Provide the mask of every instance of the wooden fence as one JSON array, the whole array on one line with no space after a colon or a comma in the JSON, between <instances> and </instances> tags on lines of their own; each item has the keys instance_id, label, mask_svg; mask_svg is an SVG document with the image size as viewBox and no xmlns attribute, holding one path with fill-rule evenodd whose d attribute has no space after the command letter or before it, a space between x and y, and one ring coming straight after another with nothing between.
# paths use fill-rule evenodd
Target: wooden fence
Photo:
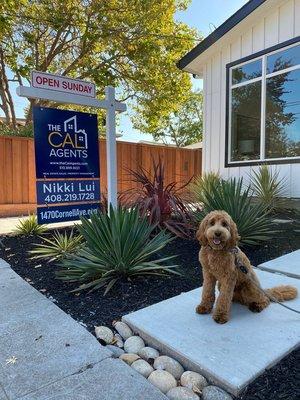
<instances>
[{"instance_id":1,"label":"wooden fence","mask_svg":"<svg viewBox=\"0 0 300 400\"><path fill-rule=\"evenodd\" d=\"M24 138L0 136L0 217L8 216L25 215L36 211L35 176L35 165L34 142L32 138ZM167 182L175 181L183 183L187 182L190 178L201 173L201 149L187 149L117 141L118 185L118 191L123 191L135 186L126 170L128 168L136 170L139 165L151 171L152 156L155 159L161 158L164 162ZM100 176L101 191L105 192L107 175L106 166L106 147L105 140L100 140L99 144L100 158Z\"/></svg>"}]
</instances>

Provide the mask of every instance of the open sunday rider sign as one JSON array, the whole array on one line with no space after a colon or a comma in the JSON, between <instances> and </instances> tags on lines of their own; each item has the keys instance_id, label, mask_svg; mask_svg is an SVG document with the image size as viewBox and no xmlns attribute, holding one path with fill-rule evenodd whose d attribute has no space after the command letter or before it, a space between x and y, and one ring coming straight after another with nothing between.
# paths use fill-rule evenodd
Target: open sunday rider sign
<instances>
[{"instance_id":1,"label":"open sunday rider sign","mask_svg":"<svg viewBox=\"0 0 300 400\"><path fill-rule=\"evenodd\" d=\"M46 89L53 91L65 92L65 93L81 95L82 96L95 97L96 93L95 86L93 83L71 78L60 75L55 75L48 73L37 71L31 71L31 86L35 88Z\"/></svg>"},{"instance_id":2,"label":"open sunday rider sign","mask_svg":"<svg viewBox=\"0 0 300 400\"><path fill-rule=\"evenodd\" d=\"M35 147L37 188L38 222L43 223L77 220L82 216L88 216L98 208L100 199L98 131L97 124L97 115L94 114L40 107L34 107L33 112Z\"/></svg>"}]
</instances>

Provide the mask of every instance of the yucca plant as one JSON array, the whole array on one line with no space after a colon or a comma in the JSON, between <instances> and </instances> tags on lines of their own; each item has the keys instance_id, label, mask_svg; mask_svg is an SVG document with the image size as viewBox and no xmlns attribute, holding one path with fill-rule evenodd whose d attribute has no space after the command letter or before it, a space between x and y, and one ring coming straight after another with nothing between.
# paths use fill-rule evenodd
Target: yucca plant
<instances>
[{"instance_id":1,"label":"yucca plant","mask_svg":"<svg viewBox=\"0 0 300 400\"><path fill-rule=\"evenodd\" d=\"M39 235L45 232L47 229L45 225L40 225L38 224L36 215L32 214L33 215L29 215L29 217L25 219L19 219L18 224L15 229L14 233L18 235L22 235L26 236L31 235Z\"/></svg>"},{"instance_id":2,"label":"yucca plant","mask_svg":"<svg viewBox=\"0 0 300 400\"><path fill-rule=\"evenodd\" d=\"M182 185L176 182L166 183L165 176L165 170L163 162L160 158L157 162L152 157L152 168L151 172L146 170L140 166L137 171L130 169L128 171L137 187L129 190L123 193L120 200L124 205L137 207L141 214L147 217L150 223L155 225L162 229L166 229L178 236L185 237L189 237L193 228L191 222L192 214L188 202L183 197L183 191L189 185L190 181Z\"/></svg>"},{"instance_id":3,"label":"yucca plant","mask_svg":"<svg viewBox=\"0 0 300 400\"><path fill-rule=\"evenodd\" d=\"M70 233L65 232L61 234L59 231L55 231L51 239L49 238L43 237L44 242L43 244L35 245L35 248L29 252L35 259L47 259L48 262L64 260L67 256L76 252L81 248L83 240L82 236L74 233L73 228Z\"/></svg>"},{"instance_id":4,"label":"yucca plant","mask_svg":"<svg viewBox=\"0 0 300 400\"><path fill-rule=\"evenodd\" d=\"M278 209L283 208L286 202L284 197L286 194L286 185L284 179L279 177L279 171L275 169L271 169L268 165L263 165L259 167L258 171L253 171L253 175L251 177L250 184L254 194L258 198L259 202L266 206L267 209L272 212Z\"/></svg>"},{"instance_id":5,"label":"yucca plant","mask_svg":"<svg viewBox=\"0 0 300 400\"><path fill-rule=\"evenodd\" d=\"M106 286L105 295L119 279L147 275L163 275L170 272L178 274L175 269L176 265L167 265L173 257L159 257L159 251L172 240L171 236L164 231L160 231L157 235L150 237L155 227L149 223L145 217L141 217L137 209L130 210L119 207L114 210L111 206L109 214L100 212L91 215L91 219L81 218L82 223L78 228L86 243L80 251L63 261L61 270L57 272L58 278L68 282L78 282L82 284L76 290L90 289L94 290Z\"/></svg>"},{"instance_id":6,"label":"yucca plant","mask_svg":"<svg viewBox=\"0 0 300 400\"><path fill-rule=\"evenodd\" d=\"M213 172L209 172L197 177L196 177L194 181L190 184L190 190L194 199L198 202L202 203L205 200L204 195L205 192L211 193L212 189L216 187L218 187L222 180L222 179L219 173Z\"/></svg>"},{"instance_id":7,"label":"yucca plant","mask_svg":"<svg viewBox=\"0 0 300 400\"><path fill-rule=\"evenodd\" d=\"M234 178L227 181L221 181L219 185L208 190L204 190L204 207L203 211L199 212L199 219L203 218L208 212L215 210L224 210L229 214L237 225L238 231L241 237L240 244L243 245L257 245L272 238L276 233L271 223L268 211L265 205L260 203L253 203L251 194L251 190L249 186L244 188L243 183L243 179L236 179Z\"/></svg>"}]
</instances>

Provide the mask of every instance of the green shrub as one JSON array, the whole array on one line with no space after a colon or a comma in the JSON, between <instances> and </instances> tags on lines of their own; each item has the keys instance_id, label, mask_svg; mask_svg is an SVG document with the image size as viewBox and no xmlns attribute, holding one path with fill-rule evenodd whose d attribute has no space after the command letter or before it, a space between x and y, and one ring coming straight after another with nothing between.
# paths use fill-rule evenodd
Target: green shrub
<instances>
[{"instance_id":1,"label":"green shrub","mask_svg":"<svg viewBox=\"0 0 300 400\"><path fill-rule=\"evenodd\" d=\"M19 222L14 232L19 235L39 235L45 232L47 229L45 225L39 225L37 221L36 215L30 215L28 218L24 219L19 219Z\"/></svg>"},{"instance_id":2,"label":"green shrub","mask_svg":"<svg viewBox=\"0 0 300 400\"><path fill-rule=\"evenodd\" d=\"M58 278L70 282L80 282L81 284L77 290L88 289L94 290L106 286L105 295L118 280L125 277L132 277L144 275L162 275L167 272L177 273L174 269L175 265L165 265L166 261L174 257L157 258L158 252L168 243L172 240L171 236L164 231L160 231L156 236L150 237L155 227L149 224L145 217L140 217L138 210L134 209L129 210L119 207L115 210L110 207L110 215L99 212L91 216L90 220L82 218L82 224L78 228L86 243L79 253L74 255L62 262L62 270L57 272Z\"/></svg>"},{"instance_id":3,"label":"green shrub","mask_svg":"<svg viewBox=\"0 0 300 400\"><path fill-rule=\"evenodd\" d=\"M194 199L199 202L203 203L205 200L205 193L211 193L213 188L218 187L220 184L222 180L221 176L217 173L213 172L209 172L200 176L198 176L190 186L190 189Z\"/></svg>"},{"instance_id":4,"label":"green shrub","mask_svg":"<svg viewBox=\"0 0 300 400\"><path fill-rule=\"evenodd\" d=\"M275 232L271 223L268 212L265 205L260 203L253 203L251 194L250 187L243 188L243 180L234 178L227 181L221 181L219 185L212 187L210 191L205 189L204 190L204 207L203 211L199 212L199 218L203 218L208 212L215 210L224 210L229 214L237 225L238 231L241 238L240 245L257 245L272 238Z\"/></svg>"},{"instance_id":5,"label":"green shrub","mask_svg":"<svg viewBox=\"0 0 300 400\"><path fill-rule=\"evenodd\" d=\"M6 136L25 137L33 137L33 128L32 124L31 124L24 126L19 126L15 129L14 129L10 126L6 124L0 124L0 136Z\"/></svg>"},{"instance_id":6,"label":"green shrub","mask_svg":"<svg viewBox=\"0 0 300 400\"><path fill-rule=\"evenodd\" d=\"M35 249L31 250L30 253L35 259L48 259L49 262L61 260L65 258L69 255L74 253L78 251L81 247L83 239L81 235L74 235L74 231L72 229L69 234L66 232L62 233L55 231L51 239L43 237L45 244L35 245Z\"/></svg>"},{"instance_id":7,"label":"green shrub","mask_svg":"<svg viewBox=\"0 0 300 400\"><path fill-rule=\"evenodd\" d=\"M286 187L285 183L284 178L279 178L279 170L272 170L268 165L264 165L259 167L259 171L253 171L253 175L251 177L250 185L252 189L254 194L257 198L268 210L273 211L277 209L283 208L286 202L284 198L286 194Z\"/></svg>"}]
</instances>

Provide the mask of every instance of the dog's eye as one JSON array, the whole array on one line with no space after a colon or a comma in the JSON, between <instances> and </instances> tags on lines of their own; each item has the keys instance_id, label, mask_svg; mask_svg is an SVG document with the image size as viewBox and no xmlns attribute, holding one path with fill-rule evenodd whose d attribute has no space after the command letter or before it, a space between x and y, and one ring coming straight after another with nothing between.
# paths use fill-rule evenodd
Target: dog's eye
<instances>
[{"instance_id":1,"label":"dog's eye","mask_svg":"<svg viewBox=\"0 0 300 400\"><path fill-rule=\"evenodd\" d=\"M211 219L210 224L212 227L215 223L215 221L213 220L212 221Z\"/></svg>"},{"instance_id":2,"label":"dog's eye","mask_svg":"<svg viewBox=\"0 0 300 400\"><path fill-rule=\"evenodd\" d=\"M223 220L222 225L223 227L227 227L229 225L224 221Z\"/></svg>"}]
</instances>

